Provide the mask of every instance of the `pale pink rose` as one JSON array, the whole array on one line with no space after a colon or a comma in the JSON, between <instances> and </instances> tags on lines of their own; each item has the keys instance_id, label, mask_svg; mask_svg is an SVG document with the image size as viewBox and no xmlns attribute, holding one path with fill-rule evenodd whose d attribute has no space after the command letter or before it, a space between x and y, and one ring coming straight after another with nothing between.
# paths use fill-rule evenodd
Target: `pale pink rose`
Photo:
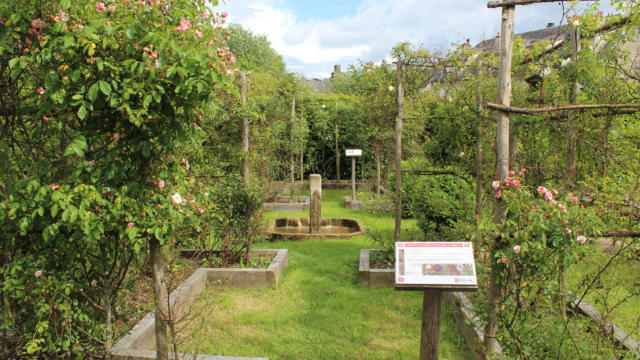
<instances>
[{"instance_id":1,"label":"pale pink rose","mask_svg":"<svg viewBox=\"0 0 640 360\"><path fill-rule=\"evenodd\" d=\"M550 204L554 206L557 205L557 201L552 199L550 200Z\"/></svg>"},{"instance_id":2,"label":"pale pink rose","mask_svg":"<svg viewBox=\"0 0 640 360\"><path fill-rule=\"evenodd\" d=\"M228 13L226 12L222 12L222 16L223 18L228 16Z\"/></svg>"},{"instance_id":3,"label":"pale pink rose","mask_svg":"<svg viewBox=\"0 0 640 360\"><path fill-rule=\"evenodd\" d=\"M511 170L508 172L509 176L514 176L515 175L515 171Z\"/></svg>"},{"instance_id":4,"label":"pale pink rose","mask_svg":"<svg viewBox=\"0 0 640 360\"><path fill-rule=\"evenodd\" d=\"M226 73L228 77L229 75L229 77L233 76L234 72L233 70L229 69L228 69Z\"/></svg>"},{"instance_id":5,"label":"pale pink rose","mask_svg":"<svg viewBox=\"0 0 640 360\"><path fill-rule=\"evenodd\" d=\"M200 38L204 37L203 36L203 32L200 30L196 30L195 32L197 37Z\"/></svg>"},{"instance_id":6,"label":"pale pink rose","mask_svg":"<svg viewBox=\"0 0 640 360\"><path fill-rule=\"evenodd\" d=\"M565 230L567 234L571 234L572 232L573 231L569 228L565 228L567 229Z\"/></svg>"},{"instance_id":7,"label":"pale pink rose","mask_svg":"<svg viewBox=\"0 0 640 360\"><path fill-rule=\"evenodd\" d=\"M182 199L183 200L180 194L176 192L171 197L171 199L174 204L178 204L182 203Z\"/></svg>"},{"instance_id":8,"label":"pale pink rose","mask_svg":"<svg viewBox=\"0 0 640 360\"><path fill-rule=\"evenodd\" d=\"M206 211L205 210L204 208L198 208L200 214L202 214Z\"/></svg>"},{"instance_id":9,"label":"pale pink rose","mask_svg":"<svg viewBox=\"0 0 640 360\"><path fill-rule=\"evenodd\" d=\"M510 177L508 177L505 182L505 184L507 187L511 186L512 178Z\"/></svg>"},{"instance_id":10,"label":"pale pink rose","mask_svg":"<svg viewBox=\"0 0 640 360\"><path fill-rule=\"evenodd\" d=\"M548 191L544 193L544 196L545 200L552 200L553 198L553 194L550 192Z\"/></svg>"},{"instance_id":11,"label":"pale pink rose","mask_svg":"<svg viewBox=\"0 0 640 360\"><path fill-rule=\"evenodd\" d=\"M133 227L134 225L134 223L132 222L128 222L127 227Z\"/></svg>"},{"instance_id":12,"label":"pale pink rose","mask_svg":"<svg viewBox=\"0 0 640 360\"><path fill-rule=\"evenodd\" d=\"M579 235L577 238L577 242L580 244L585 244L587 241L587 237L583 235Z\"/></svg>"},{"instance_id":13,"label":"pale pink rose","mask_svg":"<svg viewBox=\"0 0 640 360\"><path fill-rule=\"evenodd\" d=\"M518 179L514 179L512 182L512 185L517 188L519 188L519 187L521 183Z\"/></svg>"},{"instance_id":14,"label":"pale pink rose","mask_svg":"<svg viewBox=\"0 0 640 360\"><path fill-rule=\"evenodd\" d=\"M31 20L31 24L32 28L37 29L41 29L45 27L46 25L46 24L42 19L38 18Z\"/></svg>"},{"instance_id":15,"label":"pale pink rose","mask_svg":"<svg viewBox=\"0 0 640 360\"><path fill-rule=\"evenodd\" d=\"M112 13L116 11L116 6L114 5L109 5L111 6L107 6L109 7L107 8L109 12L113 12Z\"/></svg>"},{"instance_id":16,"label":"pale pink rose","mask_svg":"<svg viewBox=\"0 0 640 360\"><path fill-rule=\"evenodd\" d=\"M37 270L36 272L35 270L34 276L37 278L41 277L43 273L42 270Z\"/></svg>"},{"instance_id":17,"label":"pale pink rose","mask_svg":"<svg viewBox=\"0 0 640 360\"><path fill-rule=\"evenodd\" d=\"M538 193L544 194L548 192L548 190L543 186L539 186L537 189Z\"/></svg>"},{"instance_id":18,"label":"pale pink rose","mask_svg":"<svg viewBox=\"0 0 640 360\"><path fill-rule=\"evenodd\" d=\"M572 199L574 203L574 204L578 204L578 198L576 197L572 197Z\"/></svg>"},{"instance_id":19,"label":"pale pink rose","mask_svg":"<svg viewBox=\"0 0 640 360\"><path fill-rule=\"evenodd\" d=\"M502 190L500 190L495 194L495 198L497 199L500 199L502 195Z\"/></svg>"},{"instance_id":20,"label":"pale pink rose","mask_svg":"<svg viewBox=\"0 0 640 360\"><path fill-rule=\"evenodd\" d=\"M106 7L104 3L100 2L98 2L95 8L97 12L101 13L105 11L106 11Z\"/></svg>"},{"instance_id":21,"label":"pale pink rose","mask_svg":"<svg viewBox=\"0 0 640 360\"><path fill-rule=\"evenodd\" d=\"M210 16L208 12L206 11L202 12L200 15L201 19L203 19L203 20L208 18Z\"/></svg>"},{"instance_id":22,"label":"pale pink rose","mask_svg":"<svg viewBox=\"0 0 640 360\"><path fill-rule=\"evenodd\" d=\"M165 187L165 183L164 180L160 180L157 185L160 189L164 188Z\"/></svg>"},{"instance_id":23,"label":"pale pink rose","mask_svg":"<svg viewBox=\"0 0 640 360\"><path fill-rule=\"evenodd\" d=\"M526 170L525 168L523 168L519 171L518 175L520 176L523 176Z\"/></svg>"},{"instance_id":24,"label":"pale pink rose","mask_svg":"<svg viewBox=\"0 0 640 360\"><path fill-rule=\"evenodd\" d=\"M186 31L190 28L191 24L189 20L182 18L180 21L180 25L174 28L174 31L182 31L182 32Z\"/></svg>"},{"instance_id":25,"label":"pale pink rose","mask_svg":"<svg viewBox=\"0 0 640 360\"><path fill-rule=\"evenodd\" d=\"M191 204L195 204L196 202L196 200L195 199L191 199L190 202Z\"/></svg>"},{"instance_id":26,"label":"pale pink rose","mask_svg":"<svg viewBox=\"0 0 640 360\"><path fill-rule=\"evenodd\" d=\"M491 185L494 190L497 190L500 186L500 181L496 180L492 182L492 185Z\"/></svg>"},{"instance_id":27,"label":"pale pink rose","mask_svg":"<svg viewBox=\"0 0 640 360\"><path fill-rule=\"evenodd\" d=\"M513 247L513 249L514 253L519 254L521 253L521 246L519 245L517 245Z\"/></svg>"}]
</instances>

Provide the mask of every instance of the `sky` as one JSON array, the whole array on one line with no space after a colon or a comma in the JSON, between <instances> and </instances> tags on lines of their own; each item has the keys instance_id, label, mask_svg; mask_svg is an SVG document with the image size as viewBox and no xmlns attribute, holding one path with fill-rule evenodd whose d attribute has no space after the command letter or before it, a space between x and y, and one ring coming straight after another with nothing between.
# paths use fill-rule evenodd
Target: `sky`
<instances>
[{"instance_id":1,"label":"sky","mask_svg":"<svg viewBox=\"0 0 640 360\"><path fill-rule=\"evenodd\" d=\"M265 34L275 50L282 55L289 71L303 74L309 78L329 78L335 64L340 64L343 71L360 60L378 62L384 59L390 61L390 51L398 42L405 41L421 45L427 49L444 51L453 44L459 44L470 38L472 46L485 39L494 38L500 29L501 9L487 9L487 0L238 0L221 0L217 12L227 11L229 23L237 23L257 34ZM515 33L524 32L545 27L549 23L567 23L563 16L563 6L559 2L516 7ZM605 0L599 8L606 14L613 13L613 7ZM565 3L565 10L573 5Z\"/></svg>"}]
</instances>

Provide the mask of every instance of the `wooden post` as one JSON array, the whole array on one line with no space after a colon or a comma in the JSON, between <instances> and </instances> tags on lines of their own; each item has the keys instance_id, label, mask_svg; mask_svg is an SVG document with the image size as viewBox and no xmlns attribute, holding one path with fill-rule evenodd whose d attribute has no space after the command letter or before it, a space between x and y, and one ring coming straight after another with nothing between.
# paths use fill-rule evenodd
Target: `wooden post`
<instances>
[{"instance_id":1,"label":"wooden post","mask_svg":"<svg viewBox=\"0 0 640 360\"><path fill-rule=\"evenodd\" d=\"M477 111L478 113L476 121L476 127L475 131L476 141L475 173L476 187L475 191L476 197L476 215L480 214L482 207L482 182L483 178L482 167L482 145L481 141L482 135L482 124L484 119L483 114L482 95L478 92L477 101Z\"/></svg>"},{"instance_id":2,"label":"wooden post","mask_svg":"<svg viewBox=\"0 0 640 360\"><path fill-rule=\"evenodd\" d=\"M397 90L397 114L395 128L395 178L396 204L395 205L395 223L394 242L400 242L402 207L401 165L402 157L402 131L404 112L404 107L403 74L403 64L402 60L398 60L396 68Z\"/></svg>"},{"instance_id":3,"label":"wooden post","mask_svg":"<svg viewBox=\"0 0 640 360\"><path fill-rule=\"evenodd\" d=\"M570 184L575 180L576 174L576 162L575 158L576 146L576 142L574 134L574 125L575 111L569 111L567 119L566 131L567 143L567 163L566 170L567 179ZM571 46L571 60L575 63L578 59L578 53L580 49L580 40L577 26L572 25L570 28ZM577 98L579 90L579 85L576 77L571 84L569 99L569 104L573 105L577 104Z\"/></svg>"},{"instance_id":4,"label":"wooden post","mask_svg":"<svg viewBox=\"0 0 640 360\"><path fill-rule=\"evenodd\" d=\"M354 157L352 157L352 174L351 178L352 182L352 202L356 200L356 158Z\"/></svg>"},{"instance_id":5,"label":"wooden post","mask_svg":"<svg viewBox=\"0 0 640 360\"><path fill-rule=\"evenodd\" d=\"M376 191L379 196L381 191L381 189L380 191L381 183L381 158L380 154L378 150L377 149L375 154L376 164Z\"/></svg>"},{"instance_id":6,"label":"wooden post","mask_svg":"<svg viewBox=\"0 0 640 360\"><path fill-rule=\"evenodd\" d=\"M420 360L438 360L439 348L439 344L441 305L441 296L442 292L437 290L424 290L423 300L422 315L421 340L420 345Z\"/></svg>"},{"instance_id":7,"label":"wooden post","mask_svg":"<svg viewBox=\"0 0 640 360\"><path fill-rule=\"evenodd\" d=\"M334 124L335 126L334 132L335 136L335 142L336 164L336 174L338 182L341 178L340 171L340 161L339 140L338 115L338 104L337 99L335 105L336 115Z\"/></svg>"},{"instance_id":8,"label":"wooden post","mask_svg":"<svg viewBox=\"0 0 640 360\"><path fill-rule=\"evenodd\" d=\"M301 147L300 154L300 183L301 189L304 179L304 169L303 165L304 153L304 147ZM300 107L300 118L302 124L304 119L303 104L304 98L304 94L301 94Z\"/></svg>"},{"instance_id":9,"label":"wooden post","mask_svg":"<svg viewBox=\"0 0 640 360\"><path fill-rule=\"evenodd\" d=\"M502 11L500 47L500 55L498 87L498 101L503 105L510 106L511 94L511 71L513 47L513 39L515 16L515 5L503 7ZM500 270L496 264L492 264L491 271L488 301L487 324L485 328L484 343L487 356L491 356L496 342L497 318L497 308L500 300L501 290ZM496 155L496 177L502 185L508 176L509 164L509 130L510 122L509 113L500 111L497 118ZM500 226L504 221L504 202L502 198L496 198L494 204L493 221ZM500 243L493 245L493 249L500 249Z\"/></svg>"},{"instance_id":10,"label":"wooden post","mask_svg":"<svg viewBox=\"0 0 640 360\"><path fill-rule=\"evenodd\" d=\"M290 145L290 179L291 187L290 192L291 196L294 196L295 179L294 178L295 169L294 146L294 133L293 135L295 116L295 92L292 96L291 114L290 127Z\"/></svg>"},{"instance_id":11,"label":"wooden post","mask_svg":"<svg viewBox=\"0 0 640 360\"><path fill-rule=\"evenodd\" d=\"M162 257L160 243L153 235L150 240L150 252L152 265L153 281L156 305L155 314L155 328L156 350L156 358L159 360L168 360L168 347L167 324L167 320L169 313L168 304L168 298L166 284L164 280L164 274Z\"/></svg>"},{"instance_id":12,"label":"wooden post","mask_svg":"<svg viewBox=\"0 0 640 360\"><path fill-rule=\"evenodd\" d=\"M241 72L241 95L242 107L244 112L243 119L243 149L244 153L243 168L243 179L246 184L248 184L250 175L249 170L249 122L248 117L246 113L247 109L247 90L246 73Z\"/></svg>"}]
</instances>

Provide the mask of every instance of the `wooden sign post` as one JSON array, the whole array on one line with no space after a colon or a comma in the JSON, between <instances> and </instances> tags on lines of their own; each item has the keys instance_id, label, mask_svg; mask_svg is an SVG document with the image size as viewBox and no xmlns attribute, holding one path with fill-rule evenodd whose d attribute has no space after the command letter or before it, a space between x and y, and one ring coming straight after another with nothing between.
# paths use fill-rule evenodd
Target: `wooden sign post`
<instances>
[{"instance_id":1,"label":"wooden sign post","mask_svg":"<svg viewBox=\"0 0 640 360\"><path fill-rule=\"evenodd\" d=\"M420 360L437 360L439 351L439 336L442 292L449 291L477 291L477 281L472 246L471 242L395 242L395 249L396 253L395 284L395 290L410 290L423 292L422 320L421 329Z\"/></svg>"},{"instance_id":2,"label":"wooden sign post","mask_svg":"<svg viewBox=\"0 0 640 360\"><path fill-rule=\"evenodd\" d=\"M346 155L347 157L351 157L352 161L352 201L356 201L356 172L355 168L356 162L356 157L361 157L362 155L362 150L360 149L346 149Z\"/></svg>"}]
</instances>

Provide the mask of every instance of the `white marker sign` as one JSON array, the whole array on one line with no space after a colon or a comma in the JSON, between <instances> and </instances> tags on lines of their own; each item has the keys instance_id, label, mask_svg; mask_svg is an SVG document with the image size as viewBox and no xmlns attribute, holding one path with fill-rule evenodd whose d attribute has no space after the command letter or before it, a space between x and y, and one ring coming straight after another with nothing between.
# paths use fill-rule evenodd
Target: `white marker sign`
<instances>
[{"instance_id":1,"label":"white marker sign","mask_svg":"<svg viewBox=\"0 0 640 360\"><path fill-rule=\"evenodd\" d=\"M346 156L349 157L361 157L362 155L362 150L360 149L346 149Z\"/></svg>"},{"instance_id":2,"label":"white marker sign","mask_svg":"<svg viewBox=\"0 0 640 360\"><path fill-rule=\"evenodd\" d=\"M470 242L396 242L396 266L395 279L396 287L428 287L477 288L477 282L472 245Z\"/></svg>"}]
</instances>

